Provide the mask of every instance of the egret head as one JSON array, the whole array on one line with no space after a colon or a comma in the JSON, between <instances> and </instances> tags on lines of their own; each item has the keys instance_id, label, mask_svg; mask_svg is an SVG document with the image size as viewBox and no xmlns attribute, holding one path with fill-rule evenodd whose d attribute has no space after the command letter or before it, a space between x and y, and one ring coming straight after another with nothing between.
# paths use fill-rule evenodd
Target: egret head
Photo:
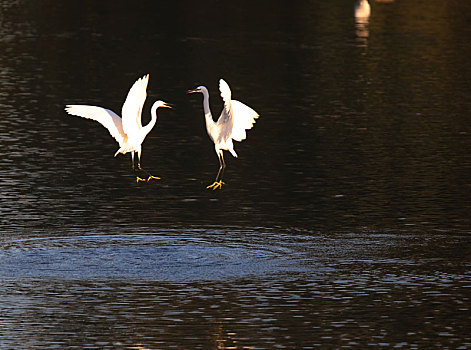
<instances>
[{"instance_id":1,"label":"egret head","mask_svg":"<svg viewBox=\"0 0 471 350\"><path fill-rule=\"evenodd\" d=\"M189 90L186 92L191 93L204 93L202 94L208 93L208 91L206 87L204 86L198 86L198 87L192 90Z\"/></svg>"},{"instance_id":2,"label":"egret head","mask_svg":"<svg viewBox=\"0 0 471 350\"><path fill-rule=\"evenodd\" d=\"M162 107L169 108L173 108L173 106L163 101L159 100L155 102L153 106L154 107L157 109L157 108Z\"/></svg>"}]
</instances>

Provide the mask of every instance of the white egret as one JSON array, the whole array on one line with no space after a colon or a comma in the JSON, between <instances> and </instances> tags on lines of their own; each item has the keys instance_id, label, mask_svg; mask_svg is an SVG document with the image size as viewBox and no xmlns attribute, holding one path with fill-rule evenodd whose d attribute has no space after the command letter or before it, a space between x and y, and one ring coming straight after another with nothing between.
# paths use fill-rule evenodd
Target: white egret
<instances>
[{"instance_id":1,"label":"white egret","mask_svg":"<svg viewBox=\"0 0 471 350\"><path fill-rule=\"evenodd\" d=\"M144 171L141 167L140 161L142 149L142 144L145 138L154 126L157 120L157 108L162 107L171 108L171 106L160 100L155 102L151 108L151 120L146 126L142 126L141 119L141 113L147 95L146 91L149 79L149 75L145 75L134 83L129 92L122 108L122 119L111 110L100 107L85 105L67 105L65 109L69 114L97 121L104 126L119 144L120 147L114 156L120 153L125 154L131 152L132 162L132 167L134 170L134 155L137 151L138 161L138 169ZM147 181L160 178L149 175ZM137 182L146 180L137 176Z\"/></svg>"},{"instance_id":2,"label":"white egret","mask_svg":"<svg viewBox=\"0 0 471 350\"><path fill-rule=\"evenodd\" d=\"M207 133L215 145L215 150L219 160L220 166L215 180L213 184L206 187L214 190L222 188L223 183L222 178L226 166L223 154L223 150L229 151L234 157L238 157L233 147L233 140L240 142L246 138L246 130L251 129L256 120L260 116L253 109L238 101L231 99L231 91L227 83L220 78L219 85L220 94L224 102L224 107L218 120L214 122L210 109L209 102L209 94L206 86L199 86L195 89L187 91L190 93L203 93L203 105L205 117Z\"/></svg>"}]
</instances>

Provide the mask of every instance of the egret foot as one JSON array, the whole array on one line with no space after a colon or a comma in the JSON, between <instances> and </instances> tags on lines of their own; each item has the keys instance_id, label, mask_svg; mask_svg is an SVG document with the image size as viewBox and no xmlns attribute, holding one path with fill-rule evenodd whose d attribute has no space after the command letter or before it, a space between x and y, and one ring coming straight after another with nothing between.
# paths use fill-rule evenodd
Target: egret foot
<instances>
[{"instance_id":1,"label":"egret foot","mask_svg":"<svg viewBox=\"0 0 471 350\"><path fill-rule=\"evenodd\" d=\"M207 186L206 188L209 189L211 188L212 190L221 189L223 184L225 184L221 179L219 182L215 181L212 185Z\"/></svg>"},{"instance_id":2,"label":"egret foot","mask_svg":"<svg viewBox=\"0 0 471 350\"><path fill-rule=\"evenodd\" d=\"M152 179L158 180L162 178L150 175L147 179L142 178L138 176L136 177L136 181L137 183L142 182L148 182Z\"/></svg>"},{"instance_id":3,"label":"egret foot","mask_svg":"<svg viewBox=\"0 0 471 350\"><path fill-rule=\"evenodd\" d=\"M136 183L142 182L146 182L148 180L139 177L138 175L136 178Z\"/></svg>"}]
</instances>

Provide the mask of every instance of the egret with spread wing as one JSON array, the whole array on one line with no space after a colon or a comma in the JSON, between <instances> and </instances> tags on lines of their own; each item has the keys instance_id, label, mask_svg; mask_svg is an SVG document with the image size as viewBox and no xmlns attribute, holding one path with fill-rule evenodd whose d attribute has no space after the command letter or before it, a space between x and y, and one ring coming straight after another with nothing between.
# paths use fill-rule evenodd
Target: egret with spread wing
<instances>
[{"instance_id":1,"label":"egret with spread wing","mask_svg":"<svg viewBox=\"0 0 471 350\"><path fill-rule=\"evenodd\" d=\"M69 114L85 118L94 120L102 124L117 141L120 147L114 156L120 153L125 154L131 152L132 162L132 167L134 170L134 155L137 151L138 161L138 169L142 170L140 163L142 144L145 138L154 126L157 120L157 108L162 107L172 108L165 102L159 100L154 103L151 108L151 120L146 126L142 126L141 119L142 109L147 95L146 91L149 78L149 74L135 81L129 92L122 108L122 118L110 110L101 107L85 105L67 105L65 109ZM149 174L147 181L158 178ZM146 180L137 177L137 182Z\"/></svg>"},{"instance_id":2,"label":"egret with spread wing","mask_svg":"<svg viewBox=\"0 0 471 350\"><path fill-rule=\"evenodd\" d=\"M219 160L220 165L215 182L207 187L214 190L222 188L223 183L222 178L226 166L223 154L223 150L229 151L234 157L237 157L233 144L233 140L238 141L243 141L246 137L246 130L251 129L259 115L253 109L238 101L231 99L231 91L227 83L221 78L219 84L220 94L224 102L224 107L217 122L214 121L209 106L209 92L205 86L200 86L193 90L189 90L188 93L203 93L203 105L205 117L207 133L215 145L215 150Z\"/></svg>"}]
</instances>

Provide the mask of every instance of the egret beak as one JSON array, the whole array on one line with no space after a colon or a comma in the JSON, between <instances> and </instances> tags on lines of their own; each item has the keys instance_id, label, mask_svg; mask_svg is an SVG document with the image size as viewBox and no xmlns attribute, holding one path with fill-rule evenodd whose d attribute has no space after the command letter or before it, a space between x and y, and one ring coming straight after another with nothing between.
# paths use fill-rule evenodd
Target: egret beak
<instances>
[{"instance_id":1,"label":"egret beak","mask_svg":"<svg viewBox=\"0 0 471 350\"><path fill-rule=\"evenodd\" d=\"M192 90L188 90L187 93L189 94L193 93L197 93L201 91L198 89L194 89Z\"/></svg>"},{"instance_id":2,"label":"egret beak","mask_svg":"<svg viewBox=\"0 0 471 350\"><path fill-rule=\"evenodd\" d=\"M162 105L162 107L169 108L173 108L174 106L170 104L164 102Z\"/></svg>"}]
</instances>

